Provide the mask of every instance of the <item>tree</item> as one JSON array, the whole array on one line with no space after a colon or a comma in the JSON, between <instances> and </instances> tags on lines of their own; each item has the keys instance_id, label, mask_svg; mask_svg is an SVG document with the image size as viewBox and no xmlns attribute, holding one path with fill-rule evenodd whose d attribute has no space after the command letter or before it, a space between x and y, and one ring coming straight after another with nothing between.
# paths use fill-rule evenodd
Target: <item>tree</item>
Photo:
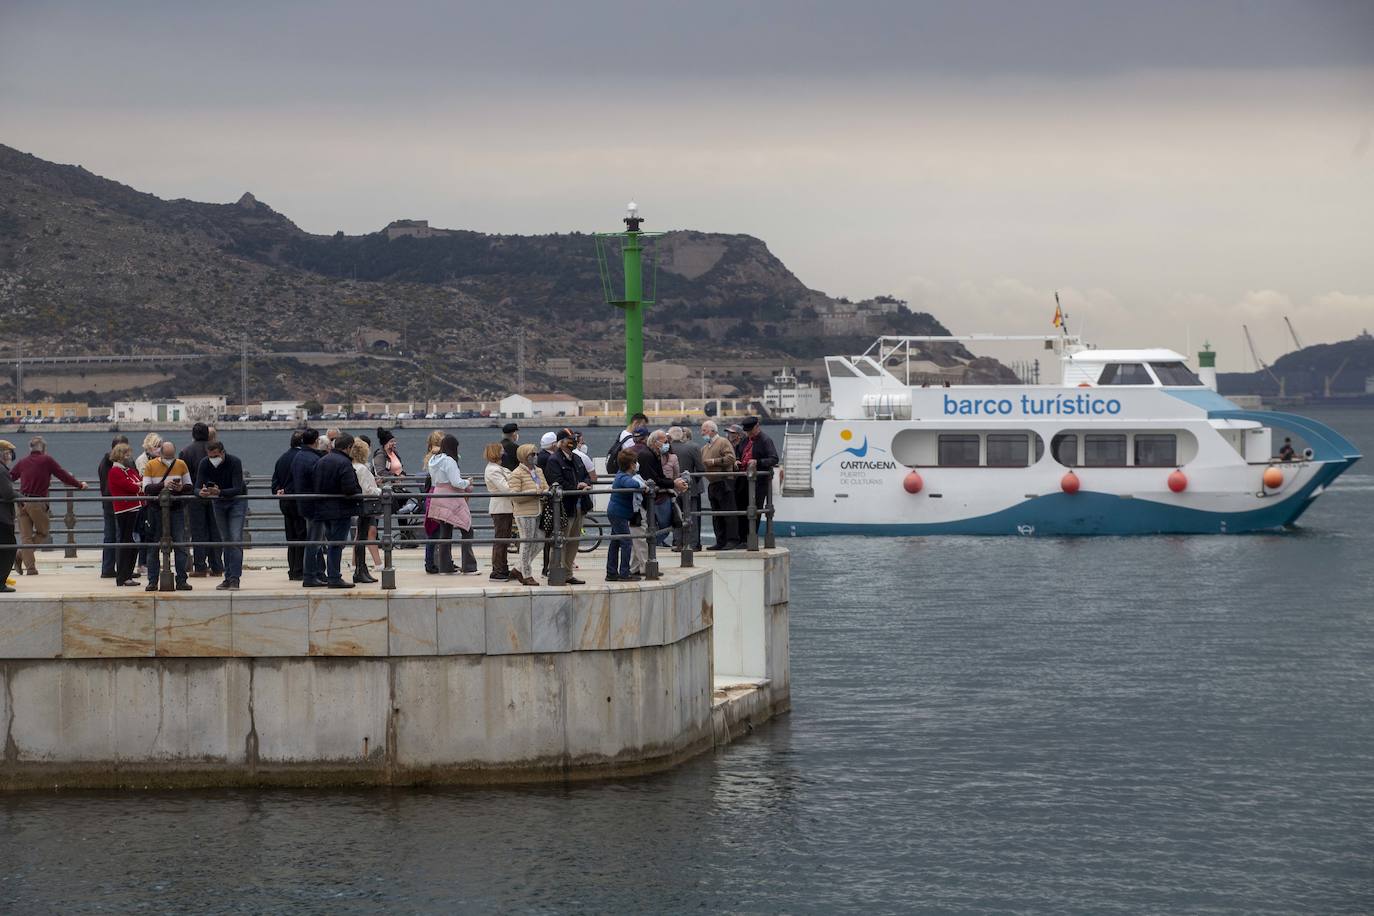
<instances>
[{"instance_id":1,"label":"tree","mask_svg":"<svg viewBox=\"0 0 1374 916\"><path fill-rule=\"evenodd\" d=\"M301 406L308 416L315 416L323 413L324 408L321 402L312 398L303 402Z\"/></svg>"}]
</instances>

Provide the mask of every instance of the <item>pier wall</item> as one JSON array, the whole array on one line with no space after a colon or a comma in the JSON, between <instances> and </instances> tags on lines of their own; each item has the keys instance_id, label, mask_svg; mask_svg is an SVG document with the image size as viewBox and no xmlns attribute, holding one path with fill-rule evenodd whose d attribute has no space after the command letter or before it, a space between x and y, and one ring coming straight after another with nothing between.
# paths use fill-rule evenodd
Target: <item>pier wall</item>
<instances>
[{"instance_id":1,"label":"pier wall","mask_svg":"<svg viewBox=\"0 0 1374 916\"><path fill-rule=\"evenodd\" d=\"M713 665L717 684L728 683L727 702L717 704L716 734L736 735L790 709L790 665L789 650L790 552L780 549L755 552L739 551L701 554L698 563L712 571L715 608L713 635Z\"/></svg>"},{"instance_id":2,"label":"pier wall","mask_svg":"<svg viewBox=\"0 0 1374 916\"><path fill-rule=\"evenodd\" d=\"M677 571L661 583L518 591L499 588L388 593L83 596L30 595L7 598L0 609L0 725L4 731L0 787L280 784L396 784L513 781L612 775L664 768L712 746L712 669L713 575L702 569Z\"/></svg>"}]
</instances>

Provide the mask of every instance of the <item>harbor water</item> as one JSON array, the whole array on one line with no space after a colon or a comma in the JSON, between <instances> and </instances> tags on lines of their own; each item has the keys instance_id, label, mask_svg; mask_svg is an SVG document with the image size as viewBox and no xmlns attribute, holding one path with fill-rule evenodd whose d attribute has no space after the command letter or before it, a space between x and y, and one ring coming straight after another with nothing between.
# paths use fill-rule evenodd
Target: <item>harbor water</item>
<instances>
[{"instance_id":1,"label":"harbor water","mask_svg":"<svg viewBox=\"0 0 1374 916\"><path fill-rule=\"evenodd\" d=\"M1103 538L824 538L791 540L792 714L727 747L665 774L616 782L510 789L339 791L55 792L0 796L0 908L8 912L776 912L1371 912L1374 904L1374 470L1374 459L1347 472L1291 532L1242 536ZM1310 410L1374 456L1374 410ZM107 432L50 435L58 459L91 472ZM225 435L252 470L265 470L284 433ZM459 431L472 470L494 430Z\"/></svg>"}]
</instances>

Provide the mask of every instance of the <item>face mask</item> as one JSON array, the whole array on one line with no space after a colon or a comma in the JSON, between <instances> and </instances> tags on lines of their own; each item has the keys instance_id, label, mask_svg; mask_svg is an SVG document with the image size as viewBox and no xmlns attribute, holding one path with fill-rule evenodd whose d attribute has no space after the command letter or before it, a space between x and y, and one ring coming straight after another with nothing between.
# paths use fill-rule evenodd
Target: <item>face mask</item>
<instances>
[{"instance_id":1,"label":"face mask","mask_svg":"<svg viewBox=\"0 0 1374 916\"><path fill-rule=\"evenodd\" d=\"M665 442L660 446L660 450L662 454L668 454L670 450L669 444Z\"/></svg>"},{"instance_id":2,"label":"face mask","mask_svg":"<svg viewBox=\"0 0 1374 916\"><path fill-rule=\"evenodd\" d=\"M703 433L703 436L707 442L712 441L715 437L715 433Z\"/></svg>"},{"instance_id":3,"label":"face mask","mask_svg":"<svg viewBox=\"0 0 1374 916\"><path fill-rule=\"evenodd\" d=\"M213 457L208 459L212 467L217 467L221 465L223 461L223 457Z\"/></svg>"}]
</instances>

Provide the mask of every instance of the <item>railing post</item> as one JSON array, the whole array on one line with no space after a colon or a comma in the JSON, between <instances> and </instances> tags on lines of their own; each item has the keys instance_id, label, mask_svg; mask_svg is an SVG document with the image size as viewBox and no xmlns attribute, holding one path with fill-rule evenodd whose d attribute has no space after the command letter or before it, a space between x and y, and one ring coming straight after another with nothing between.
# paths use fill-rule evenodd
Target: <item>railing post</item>
<instances>
[{"instance_id":1,"label":"railing post","mask_svg":"<svg viewBox=\"0 0 1374 916\"><path fill-rule=\"evenodd\" d=\"M764 547L772 550L775 546L774 513L773 497L770 478L770 485L765 500L765 508L764 512L765 526L765 534Z\"/></svg>"},{"instance_id":2,"label":"railing post","mask_svg":"<svg viewBox=\"0 0 1374 916\"><path fill-rule=\"evenodd\" d=\"M687 476L689 488L677 497L681 502L683 523L681 532L680 549L680 567L685 568L695 567L692 548L694 541L694 531L692 505L692 494L694 486L694 481L690 472Z\"/></svg>"},{"instance_id":3,"label":"railing post","mask_svg":"<svg viewBox=\"0 0 1374 916\"><path fill-rule=\"evenodd\" d=\"M651 482L646 482L645 486L646 494L645 499L647 551L644 573L645 580L656 580L660 578L660 572L657 557L656 486Z\"/></svg>"},{"instance_id":4,"label":"railing post","mask_svg":"<svg viewBox=\"0 0 1374 916\"><path fill-rule=\"evenodd\" d=\"M382 521L382 544L383 564L380 588L384 590L394 590L396 586L396 574L393 564L393 515L394 505L392 484L388 482L382 485L382 499L384 515Z\"/></svg>"},{"instance_id":5,"label":"railing post","mask_svg":"<svg viewBox=\"0 0 1374 916\"><path fill-rule=\"evenodd\" d=\"M240 548L246 550L251 544L251 528L250 524L253 502L247 497L251 487L251 474L244 472L244 479L245 483L244 494L237 498L244 499L245 511L243 523Z\"/></svg>"},{"instance_id":6,"label":"railing post","mask_svg":"<svg viewBox=\"0 0 1374 916\"><path fill-rule=\"evenodd\" d=\"M563 566L563 557L564 539L562 524L562 492L560 484L554 484L549 490L552 524L553 530L551 534L552 539L548 577L548 585L553 586L561 586L566 584L571 572Z\"/></svg>"},{"instance_id":7,"label":"railing post","mask_svg":"<svg viewBox=\"0 0 1374 916\"><path fill-rule=\"evenodd\" d=\"M164 488L158 498L160 514L159 551L161 555L158 590L168 592L175 590L172 552L172 511L171 494Z\"/></svg>"},{"instance_id":8,"label":"railing post","mask_svg":"<svg viewBox=\"0 0 1374 916\"><path fill-rule=\"evenodd\" d=\"M74 490L69 487L66 491L64 521L66 529L66 548L64 552L64 558L77 558L75 531L76 522ZM104 504L101 504L103 523Z\"/></svg>"},{"instance_id":9,"label":"railing post","mask_svg":"<svg viewBox=\"0 0 1374 916\"><path fill-rule=\"evenodd\" d=\"M758 516L758 509L756 505L756 489L755 484L757 476L757 467L750 467L747 471L747 508L746 521L748 528L746 542L748 551L757 551L759 547L757 524Z\"/></svg>"}]
</instances>

